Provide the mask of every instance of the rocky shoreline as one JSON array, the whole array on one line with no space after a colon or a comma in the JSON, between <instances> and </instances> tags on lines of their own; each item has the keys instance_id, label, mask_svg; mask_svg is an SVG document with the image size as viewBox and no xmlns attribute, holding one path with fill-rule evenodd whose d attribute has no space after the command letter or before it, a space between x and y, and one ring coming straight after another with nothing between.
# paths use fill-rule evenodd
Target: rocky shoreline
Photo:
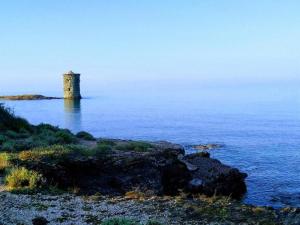
<instances>
[{"instance_id":1,"label":"rocky shoreline","mask_svg":"<svg viewBox=\"0 0 300 225\"><path fill-rule=\"evenodd\" d=\"M99 193L107 195L123 195L128 192L133 191L138 191L152 195L176 195L181 191L189 193L200 193L209 196L217 195L228 196L235 198L241 198L246 191L245 179L247 175L238 171L238 170L222 164L220 161L210 158L208 154L200 154L185 155L184 150L181 146L167 142L144 142L145 145L149 145L149 149L144 151L126 150L118 150L118 147L114 148L114 146L129 146L135 142L130 141L106 139L105 141L111 148L111 152L104 155L96 155L87 157L82 155L73 155L69 157L51 161L47 158L41 159L35 162L26 160L20 161L18 164L32 170L37 171L48 181L47 185L55 185L60 188L65 189L72 187L76 187L81 194L92 194ZM84 143L91 145L92 141Z\"/></svg>"},{"instance_id":2,"label":"rocky shoreline","mask_svg":"<svg viewBox=\"0 0 300 225\"><path fill-rule=\"evenodd\" d=\"M17 195L9 193L0 193L0 224L7 225L18 224L31 225L33 221L44 221L44 224L54 225L58 224L67 225L83 225L87 224L98 225L104 221L111 218L125 218L136 223L126 223L130 225L141 224L149 224L149 221L156 221L151 224L160 225L235 225L239 224L248 225L298 225L300 222L300 209L286 208L278 210L265 207L259 207L244 205L236 201L224 198L207 198L203 196L197 196L191 197L183 196L171 197L167 196L161 197L157 196L147 197L137 193L122 197L107 197L99 195L87 196L78 196L70 194L56 195L36 194L38 195Z\"/></svg>"},{"instance_id":3,"label":"rocky shoreline","mask_svg":"<svg viewBox=\"0 0 300 225\"><path fill-rule=\"evenodd\" d=\"M17 224L85 224L146 225L235 224L280 224L287 225L300 224L300 210L296 208L288 208L277 210L270 208L245 205L238 201L247 191L245 181L247 175L216 160L211 158L209 152L201 151L194 154L186 155L182 146L164 141L156 142L137 141L113 139L97 139L87 132L79 132L78 134L46 124L35 126L28 123L25 119L17 117L0 104L0 224L6 225Z\"/></svg>"}]
</instances>

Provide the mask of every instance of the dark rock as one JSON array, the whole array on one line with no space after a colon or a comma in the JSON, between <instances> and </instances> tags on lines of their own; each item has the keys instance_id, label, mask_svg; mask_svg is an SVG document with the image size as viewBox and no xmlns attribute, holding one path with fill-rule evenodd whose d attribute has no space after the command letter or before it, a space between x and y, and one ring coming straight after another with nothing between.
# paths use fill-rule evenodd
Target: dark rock
<instances>
[{"instance_id":1,"label":"dark rock","mask_svg":"<svg viewBox=\"0 0 300 225\"><path fill-rule=\"evenodd\" d=\"M38 217L34 219L33 218L32 223L34 225L45 225L49 223L49 222L46 218L42 217Z\"/></svg>"},{"instance_id":2,"label":"dark rock","mask_svg":"<svg viewBox=\"0 0 300 225\"><path fill-rule=\"evenodd\" d=\"M203 180L195 178L196 179L193 179L189 182L188 187L188 188L191 192L198 193L202 191L204 183Z\"/></svg>"},{"instance_id":3,"label":"dark rock","mask_svg":"<svg viewBox=\"0 0 300 225\"><path fill-rule=\"evenodd\" d=\"M215 159L207 158L203 157L199 157L197 153L185 156L184 159L188 162L198 167L199 169L191 172L193 179L198 179L202 180L203 184L201 190L201 192L209 196L216 195L220 195L231 196L234 198L239 198L243 196L246 192L246 185L244 180L247 176L247 174L239 172L239 170L230 167L223 164L219 161Z\"/></svg>"},{"instance_id":4,"label":"dark rock","mask_svg":"<svg viewBox=\"0 0 300 225\"><path fill-rule=\"evenodd\" d=\"M188 192L199 193L203 193L211 196L215 194L235 197L239 197L246 192L245 180L246 174L241 173L236 169L224 165L217 160L209 158L209 154L205 153L201 154L198 153L190 155L184 156L184 150L180 145L176 145L166 142L153 143L153 150L147 152L125 151L115 151L102 157L84 157L66 158L51 164L42 161L35 164L31 163L31 169L38 170L46 178L49 183L65 189L72 187L78 188L80 193L85 194L91 194L100 193L106 195L122 195L128 192L137 190L144 193L150 193L156 195L175 195L183 190Z\"/></svg>"},{"instance_id":5,"label":"dark rock","mask_svg":"<svg viewBox=\"0 0 300 225\"><path fill-rule=\"evenodd\" d=\"M198 155L197 156L201 157L210 158L210 153L206 151L201 151L203 152L194 153Z\"/></svg>"}]
</instances>

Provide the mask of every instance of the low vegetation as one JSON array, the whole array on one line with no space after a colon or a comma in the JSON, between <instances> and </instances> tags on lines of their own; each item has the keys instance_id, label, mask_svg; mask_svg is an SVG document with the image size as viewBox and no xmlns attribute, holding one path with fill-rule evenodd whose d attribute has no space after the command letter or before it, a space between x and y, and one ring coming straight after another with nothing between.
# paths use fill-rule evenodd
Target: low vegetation
<instances>
[{"instance_id":1,"label":"low vegetation","mask_svg":"<svg viewBox=\"0 0 300 225\"><path fill-rule=\"evenodd\" d=\"M116 145L115 148L115 149L123 151L130 151L145 152L152 148L152 145L146 142L138 141L130 141L132 142L121 143Z\"/></svg>"},{"instance_id":2,"label":"low vegetation","mask_svg":"<svg viewBox=\"0 0 300 225\"><path fill-rule=\"evenodd\" d=\"M9 130L13 131L18 132L22 130L31 130L32 128L32 127L25 119L15 116L13 112L9 109L6 108L2 105L0 105L0 131L4 131Z\"/></svg>"},{"instance_id":3,"label":"low vegetation","mask_svg":"<svg viewBox=\"0 0 300 225\"><path fill-rule=\"evenodd\" d=\"M14 167L10 169L9 170L5 178L5 182L7 186L8 190L17 191L19 190L24 191L30 191L35 189L39 187L42 183L42 175L41 175L35 171L32 171L27 169L23 167Z\"/></svg>"},{"instance_id":4,"label":"low vegetation","mask_svg":"<svg viewBox=\"0 0 300 225\"><path fill-rule=\"evenodd\" d=\"M78 138L80 138L87 141L95 141L96 139L94 136L87 132L83 131L79 132L76 134L77 139Z\"/></svg>"},{"instance_id":5,"label":"low vegetation","mask_svg":"<svg viewBox=\"0 0 300 225\"><path fill-rule=\"evenodd\" d=\"M144 152L151 149L152 145L148 143L139 141L121 141L106 139L97 140L89 133L82 131L75 135L70 131L66 129L62 129L48 124L41 124L36 126L32 125L24 119L17 116L9 109L0 104L0 172L5 176L6 184L9 190L25 189L30 190L37 188L41 188L42 183L39 181L43 178L35 171L26 169L32 169L32 164L40 162L47 163L57 163L67 159L94 157L102 157L117 151L133 151Z\"/></svg>"},{"instance_id":6,"label":"low vegetation","mask_svg":"<svg viewBox=\"0 0 300 225\"><path fill-rule=\"evenodd\" d=\"M0 172L2 172L12 164L10 164L11 154L4 152L5 153L0 153Z\"/></svg>"}]
</instances>

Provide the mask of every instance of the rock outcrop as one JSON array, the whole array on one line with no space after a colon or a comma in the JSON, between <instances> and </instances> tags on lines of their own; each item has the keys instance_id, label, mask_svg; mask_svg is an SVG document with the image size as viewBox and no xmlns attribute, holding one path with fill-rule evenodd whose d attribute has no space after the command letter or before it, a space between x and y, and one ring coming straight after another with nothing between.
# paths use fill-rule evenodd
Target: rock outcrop
<instances>
[{"instance_id":1,"label":"rock outcrop","mask_svg":"<svg viewBox=\"0 0 300 225\"><path fill-rule=\"evenodd\" d=\"M62 188L76 187L81 193L88 194L100 193L106 195L121 195L131 191L139 191L151 195L176 195L181 191L197 193L203 193L209 195L224 195L239 198L246 192L246 186L244 180L247 174L241 173L237 170L223 164L217 160L209 158L209 154L202 154L184 155L184 149L179 145L172 144L167 142L151 143L153 147L150 151L145 152L129 151L116 151L96 157L69 157L58 162L47 162L39 161L26 166L38 171L46 178L49 183L57 185Z\"/></svg>"},{"instance_id":2,"label":"rock outcrop","mask_svg":"<svg viewBox=\"0 0 300 225\"><path fill-rule=\"evenodd\" d=\"M232 168L221 163L220 161L206 157L203 157L203 154L199 154L195 153L184 157L185 161L192 165L195 165L197 169L190 171L192 179L189 183L189 187L190 191L199 193L203 193L209 196L216 195L223 195L228 196L230 195L234 198L238 198L242 196L246 191L246 186L244 181L247 176L245 173L241 173L238 169Z\"/></svg>"}]
</instances>

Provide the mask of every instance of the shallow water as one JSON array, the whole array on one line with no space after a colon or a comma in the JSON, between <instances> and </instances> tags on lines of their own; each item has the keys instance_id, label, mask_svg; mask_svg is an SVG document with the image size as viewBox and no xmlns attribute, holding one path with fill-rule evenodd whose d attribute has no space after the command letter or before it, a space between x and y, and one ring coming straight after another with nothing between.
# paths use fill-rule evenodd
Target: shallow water
<instances>
[{"instance_id":1,"label":"shallow water","mask_svg":"<svg viewBox=\"0 0 300 225\"><path fill-rule=\"evenodd\" d=\"M224 144L223 148L211 151L212 156L219 159L223 162L239 169L249 175L247 179L248 192L244 200L247 203L259 205L270 205L276 207L289 205L294 206L300 206L300 137L300 93L296 89L286 88L264 88L232 89L228 88L208 89L194 89L184 90L131 90L121 91L105 90L95 93L89 93L88 97L78 102L59 100L31 101L5 101L5 104L13 108L16 114L24 117L34 124L44 122L77 131L84 130L92 132L95 136L130 139L153 140L166 140L186 145L205 143L217 143Z\"/></svg>"}]
</instances>

